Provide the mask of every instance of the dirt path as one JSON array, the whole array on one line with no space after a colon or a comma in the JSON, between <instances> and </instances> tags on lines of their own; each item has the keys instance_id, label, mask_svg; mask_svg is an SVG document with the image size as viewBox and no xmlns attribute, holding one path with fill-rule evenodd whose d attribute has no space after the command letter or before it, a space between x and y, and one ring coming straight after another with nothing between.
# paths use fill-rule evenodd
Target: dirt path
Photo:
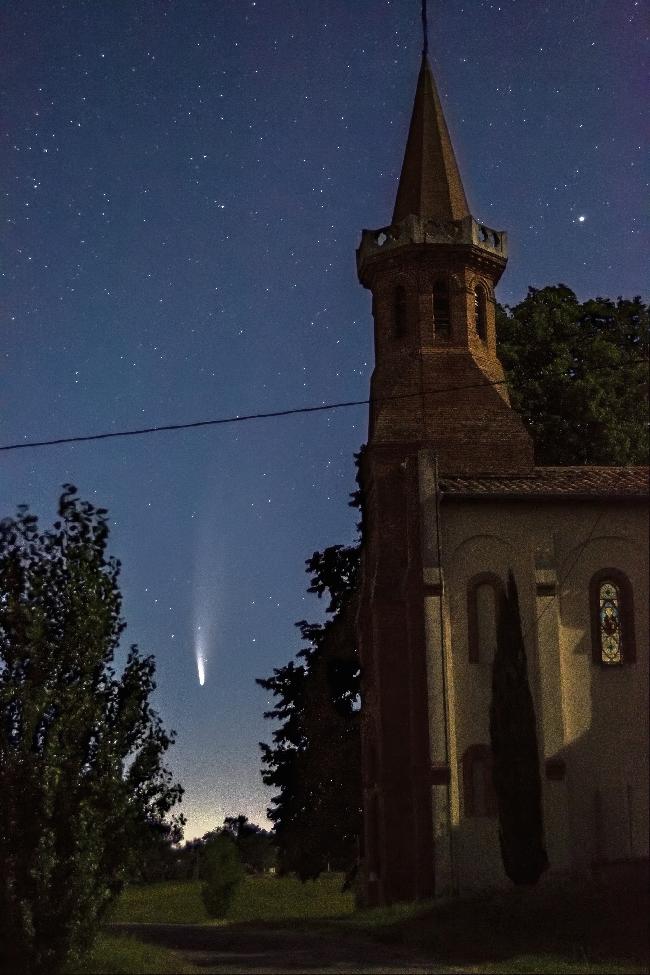
<instances>
[{"instance_id":1,"label":"dirt path","mask_svg":"<svg viewBox=\"0 0 650 975\"><path fill-rule=\"evenodd\" d=\"M134 936L139 940L172 949L206 973L234 975L293 975L322 973L384 975L402 975L462 971L416 957L405 947L380 944L355 932L333 931L329 933L322 928L311 931L300 927L293 929L285 925L233 925L225 927L205 925L165 924L115 924L110 926L111 932Z\"/></svg>"}]
</instances>

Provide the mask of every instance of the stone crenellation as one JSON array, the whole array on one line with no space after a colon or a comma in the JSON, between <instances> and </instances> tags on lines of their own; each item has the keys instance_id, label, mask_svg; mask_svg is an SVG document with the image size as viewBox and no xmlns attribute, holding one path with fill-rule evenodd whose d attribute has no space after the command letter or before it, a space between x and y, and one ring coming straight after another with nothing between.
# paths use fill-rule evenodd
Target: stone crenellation
<instances>
[{"instance_id":1,"label":"stone crenellation","mask_svg":"<svg viewBox=\"0 0 650 975\"><path fill-rule=\"evenodd\" d=\"M367 262L376 256L414 245L456 244L479 248L494 256L507 260L507 233L490 228L474 219L471 215L459 220L440 220L433 218L424 218L411 214L398 223L374 230L363 229L361 243L357 251L357 266L361 275Z\"/></svg>"}]
</instances>

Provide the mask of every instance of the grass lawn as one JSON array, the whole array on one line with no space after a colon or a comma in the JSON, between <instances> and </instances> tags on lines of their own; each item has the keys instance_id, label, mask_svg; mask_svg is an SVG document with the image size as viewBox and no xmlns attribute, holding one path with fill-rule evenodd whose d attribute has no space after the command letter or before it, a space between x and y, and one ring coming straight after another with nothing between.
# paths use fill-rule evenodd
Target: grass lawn
<instances>
[{"instance_id":1,"label":"grass lawn","mask_svg":"<svg viewBox=\"0 0 650 975\"><path fill-rule=\"evenodd\" d=\"M451 966L456 965L469 972L591 972L648 973L648 891L636 882L628 884L613 881L606 886L554 877L544 881L534 888L518 888L464 898L424 902L417 905L397 905L358 912L342 925L373 932L373 937L387 944L406 946Z\"/></svg>"},{"instance_id":2,"label":"grass lawn","mask_svg":"<svg viewBox=\"0 0 650 975\"><path fill-rule=\"evenodd\" d=\"M426 959L431 972L504 973L548 973L572 975L625 975L647 973L647 893L634 885L617 884L604 886L555 880L532 889L516 889L469 898L355 911L351 894L340 893L341 875L331 874L304 885L294 878L271 876L247 877L226 919L216 921L208 917L201 902L199 882L165 883L127 888L114 908L111 921L157 924L204 924L210 927L229 926L249 937L254 945L256 922L274 922L276 929L297 929L333 941L358 937L385 946L387 958L394 950L415 961ZM103 933L83 967L69 968L67 975L91 973L208 973L210 964L191 965L176 951L155 944L142 945L136 938Z\"/></svg>"},{"instance_id":3,"label":"grass lawn","mask_svg":"<svg viewBox=\"0 0 650 975\"><path fill-rule=\"evenodd\" d=\"M648 971L647 966L624 963L609 962L605 963L569 962L561 956L543 954L512 957L504 962L493 962L475 966L469 966L462 970L469 975L536 975L594 975L645 975Z\"/></svg>"},{"instance_id":4,"label":"grass lawn","mask_svg":"<svg viewBox=\"0 0 650 975\"><path fill-rule=\"evenodd\" d=\"M127 887L111 910L110 921L126 923L209 923L211 919L205 910L200 894L201 882L183 881L171 881L144 885L134 885Z\"/></svg>"},{"instance_id":5,"label":"grass lawn","mask_svg":"<svg viewBox=\"0 0 650 975\"><path fill-rule=\"evenodd\" d=\"M316 881L308 881L304 884L294 877L278 877L273 875L247 876L239 889L226 919L216 921L210 918L203 905L200 894L201 883L197 881L167 882L148 885L134 885L125 890L111 913L110 921L126 923L203 923L222 924L234 922L329 918L353 914L354 906L353 894L341 892L343 874L324 874Z\"/></svg>"},{"instance_id":6,"label":"grass lawn","mask_svg":"<svg viewBox=\"0 0 650 975\"><path fill-rule=\"evenodd\" d=\"M137 975L194 975L198 975L202 969L188 963L177 953L165 948L143 943L134 938L101 933L97 939L93 948L80 965L69 965L64 970L65 975Z\"/></svg>"}]
</instances>

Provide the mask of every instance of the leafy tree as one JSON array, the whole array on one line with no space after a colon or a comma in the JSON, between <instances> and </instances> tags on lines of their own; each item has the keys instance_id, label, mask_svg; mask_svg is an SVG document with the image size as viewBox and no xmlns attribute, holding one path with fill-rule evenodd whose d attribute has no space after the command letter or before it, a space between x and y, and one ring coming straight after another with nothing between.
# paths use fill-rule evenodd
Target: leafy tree
<instances>
[{"instance_id":1,"label":"leafy tree","mask_svg":"<svg viewBox=\"0 0 650 975\"><path fill-rule=\"evenodd\" d=\"M204 881L201 892L202 899L208 913L213 917L224 917L232 902L238 888L244 878L244 869L240 861L235 841L227 831L221 831L208 839L202 852L201 875Z\"/></svg>"},{"instance_id":2,"label":"leafy tree","mask_svg":"<svg viewBox=\"0 0 650 975\"><path fill-rule=\"evenodd\" d=\"M632 300L596 298L581 303L570 289L562 284L538 290L530 287L527 297L516 306L497 309L498 352L507 376L513 408L523 416L535 443L538 464L572 465L583 464L610 465L644 464L648 462L648 361L650 322L649 308L637 297Z\"/></svg>"},{"instance_id":3,"label":"leafy tree","mask_svg":"<svg viewBox=\"0 0 650 975\"><path fill-rule=\"evenodd\" d=\"M206 842L215 834L210 833L201 838L196 838L187 841L175 851L174 868L170 879L181 880L197 880L201 878L201 861Z\"/></svg>"},{"instance_id":4,"label":"leafy tree","mask_svg":"<svg viewBox=\"0 0 650 975\"><path fill-rule=\"evenodd\" d=\"M356 592L359 569L359 548L335 546L313 554L306 564L311 577L310 592L330 596L327 611L332 617L323 624L297 623L306 646L298 653L299 665L292 660L286 666L274 670L272 677L257 682L279 700L265 716L282 722L273 733L273 745L261 744L264 782L279 789L270 812L282 871L294 871L303 879L313 878L328 867L349 870L356 861L361 822L361 780L358 696L361 688L355 629Z\"/></svg>"},{"instance_id":5,"label":"leafy tree","mask_svg":"<svg viewBox=\"0 0 650 975\"><path fill-rule=\"evenodd\" d=\"M129 853L128 882L150 883L178 879L183 872L179 862L181 852L178 846L182 838L182 830L178 822L161 821L156 823L150 823L142 833L140 841Z\"/></svg>"},{"instance_id":6,"label":"leafy tree","mask_svg":"<svg viewBox=\"0 0 650 975\"><path fill-rule=\"evenodd\" d=\"M358 546L333 545L321 552L315 552L306 562L307 572L312 574L311 584L306 591L314 593L320 598L326 593L330 596L326 612L335 616L345 610L356 587L359 577L360 566Z\"/></svg>"},{"instance_id":7,"label":"leafy tree","mask_svg":"<svg viewBox=\"0 0 650 975\"><path fill-rule=\"evenodd\" d=\"M271 833L250 822L246 816L240 814L235 817L225 817L223 831L230 834L235 842L241 862L249 872L258 873L270 868L275 864L276 857L275 850Z\"/></svg>"},{"instance_id":8,"label":"leafy tree","mask_svg":"<svg viewBox=\"0 0 650 975\"><path fill-rule=\"evenodd\" d=\"M74 486L66 485L59 504L59 519L50 530L39 531L37 519L21 506L16 517L0 522L0 969L13 972L52 973L87 948L109 903L120 890L138 852L147 849L153 835L180 838L182 816L164 825L165 818L183 794L161 762L172 740L149 703L154 684L154 659L131 647L122 675L116 676L112 663L125 623L120 619L119 563L106 555L108 532L107 512L77 498Z\"/></svg>"},{"instance_id":9,"label":"leafy tree","mask_svg":"<svg viewBox=\"0 0 650 975\"><path fill-rule=\"evenodd\" d=\"M520 885L534 884L549 864L544 847L539 763L534 706L528 682L526 656L520 618L517 587L512 572L509 572L507 593L502 593L497 622L497 643L492 672L492 695L490 709L490 735L493 758L493 777L498 806L500 846L505 872L514 883Z\"/></svg>"}]
</instances>

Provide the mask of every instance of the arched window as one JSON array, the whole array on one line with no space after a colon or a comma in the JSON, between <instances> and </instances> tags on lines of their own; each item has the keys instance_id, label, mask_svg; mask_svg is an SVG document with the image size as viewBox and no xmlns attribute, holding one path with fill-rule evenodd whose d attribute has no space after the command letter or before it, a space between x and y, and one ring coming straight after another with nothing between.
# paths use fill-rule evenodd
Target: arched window
<instances>
[{"instance_id":1,"label":"arched window","mask_svg":"<svg viewBox=\"0 0 650 975\"><path fill-rule=\"evenodd\" d=\"M477 285L474 292L475 316L475 327L477 335L483 342L487 342L487 295L485 289L482 285Z\"/></svg>"},{"instance_id":2,"label":"arched window","mask_svg":"<svg viewBox=\"0 0 650 975\"><path fill-rule=\"evenodd\" d=\"M469 658L471 662L492 664L496 647L497 614L503 586L500 578L492 573L482 573L475 576L469 581L467 593L467 625Z\"/></svg>"},{"instance_id":3,"label":"arched window","mask_svg":"<svg viewBox=\"0 0 650 975\"><path fill-rule=\"evenodd\" d=\"M475 744L467 748L462 758L464 811L466 817L494 817L497 813L497 801L492 778L492 755L489 745Z\"/></svg>"},{"instance_id":4,"label":"arched window","mask_svg":"<svg viewBox=\"0 0 650 975\"><path fill-rule=\"evenodd\" d=\"M632 587L627 577L619 569L607 568L599 571L591 579L589 589L592 641L592 654L594 662L606 667L626 664L634 661L636 657L635 648Z\"/></svg>"},{"instance_id":5,"label":"arched window","mask_svg":"<svg viewBox=\"0 0 650 975\"><path fill-rule=\"evenodd\" d=\"M407 303L406 290L403 285L398 285L395 289L394 296L393 319L393 331L394 337L398 338L402 337L406 334L407 324Z\"/></svg>"},{"instance_id":6,"label":"arched window","mask_svg":"<svg viewBox=\"0 0 650 975\"><path fill-rule=\"evenodd\" d=\"M433 284L433 303L434 335L435 339L448 339L450 334L450 309L449 286L447 279L440 278Z\"/></svg>"}]
</instances>

